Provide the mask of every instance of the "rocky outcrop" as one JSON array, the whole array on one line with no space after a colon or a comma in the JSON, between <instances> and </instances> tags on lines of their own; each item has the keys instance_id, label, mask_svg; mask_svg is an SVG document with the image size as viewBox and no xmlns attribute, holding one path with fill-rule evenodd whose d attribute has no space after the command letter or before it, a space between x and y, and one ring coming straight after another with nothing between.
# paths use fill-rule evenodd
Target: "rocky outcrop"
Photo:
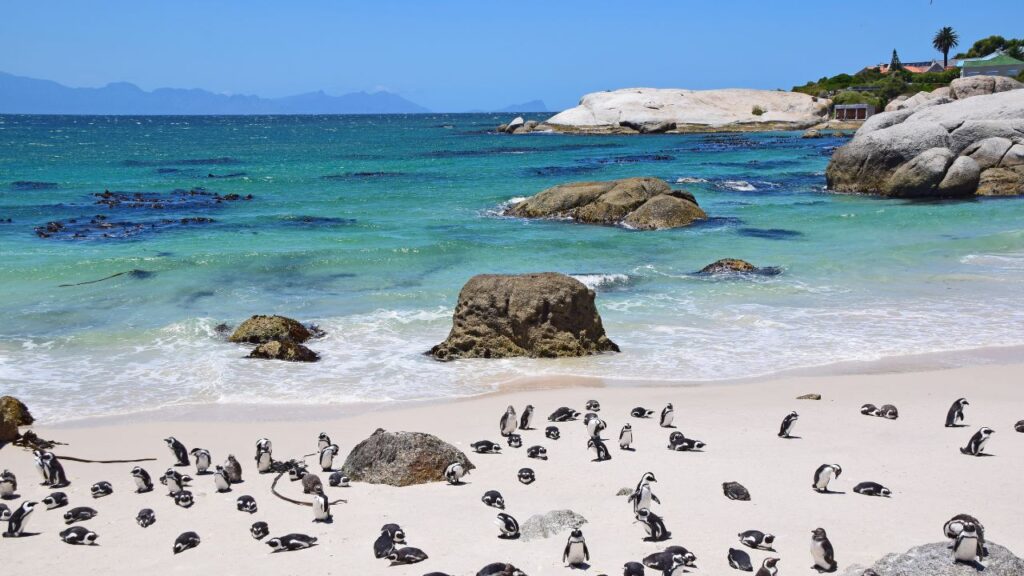
<instances>
[{"instance_id":1,"label":"rocky outcrop","mask_svg":"<svg viewBox=\"0 0 1024 576\"><path fill-rule=\"evenodd\" d=\"M313 351L301 344L288 340L273 340L259 345L248 355L249 358L281 360L295 362L315 362L319 360L319 356Z\"/></svg>"},{"instance_id":2,"label":"rocky outcrop","mask_svg":"<svg viewBox=\"0 0 1024 576\"><path fill-rule=\"evenodd\" d=\"M884 557L869 568L879 576L971 576L980 573L977 566L953 563L948 541L915 547L902 554L891 554ZM983 562L983 573L988 576L1019 576L1024 573L1024 561L1005 548L991 542L986 542L989 554ZM843 572L843 576L861 576L868 568L854 566Z\"/></svg>"},{"instance_id":3,"label":"rocky outcrop","mask_svg":"<svg viewBox=\"0 0 1024 576\"><path fill-rule=\"evenodd\" d=\"M444 471L451 463L459 462L467 472L475 468L463 452L433 435L415 432L388 432L378 428L372 435L355 446L347 457L340 471L354 481L395 486L399 487L445 480Z\"/></svg>"},{"instance_id":4,"label":"rocky outcrop","mask_svg":"<svg viewBox=\"0 0 1024 576\"><path fill-rule=\"evenodd\" d=\"M542 514L535 514L522 523L520 531L522 540L526 541L551 537L579 527L588 522L583 516L568 509L564 510L555 510Z\"/></svg>"},{"instance_id":5,"label":"rocky outcrop","mask_svg":"<svg viewBox=\"0 0 1024 576\"><path fill-rule=\"evenodd\" d=\"M1024 90L1012 90L986 95L977 95L944 104L929 105L878 114L866 121L850 143L836 150L825 173L829 189L841 192L858 192L905 198L960 197L974 195L1014 195L1024 193Z\"/></svg>"},{"instance_id":6,"label":"rocky outcrop","mask_svg":"<svg viewBox=\"0 0 1024 576\"><path fill-rule=\"evenodd\" d=\"M522 134L534 131L540 123L535 120L526 121L521 117L517 117L506 124L502 124L497 127L498 132L509 134Z\"/></svg>"},{"instance_id":7,"label":"rocky outcrop","mask_svg":"<svg viewBox=\"0 0 1024 576\"><path fill-rule=\"evenodd\" d=\"M794 92L739 89L699 90L639 88L630 88L584 95L577 107L562 112L542 123L542 127L562 132L585 133L665 133L803 129L818 123L827 115L832 101Z\"/></svg>"},{"instance_id":8,"label":"rocky outcrop","mask_svg":"<svg viewBox=\"0 0 1024 576\"><path fill-rule=\"evenodd\" d=\"M254 315L239 326L229 338L230 342L260 344L276 340L286 340L297 343L303 343L312 336L309 330L299 322L290 318L274 315L270 316Z\"/></svg>"},{"instance_id":9,"label":"rocky outcrop","mask_svg":"<svg viewBox=\"0 0 1024 576\"><path fill-rule=\"evenodd\" d=\"M31 425L34 421L34 419L26 406L19 400L11 396L4 396L0 398L0 443L4 443L12 441L19 437L19 426L24 426Z\"/></svg>"},{"instance_id":10,"label":"rocky outcrop","mask_svg":"<svg viewBox=\"0 0 1024 576\"><path fill-rule=\"evenodd\" d=\"M743 260L728 258L724 258L717 261L706 266L696 273L699 275L764 275L768 276L780 274L782 269L775 267L757 267L750 263Z\"/></svg>"},{"instance_id":11,"label":"rocky outcrop","mask_svg":"<svg viewBox=\"0 0 1024 576\"><path fill-rule=\"evenodd\" d=\"M1000 76L972 76L953 80L948 88L953 99L961 99L1009 91L1024 88L1024 84L1012 78Z\"/></svg>"},{"instance_id":12,"label":"rocky outcrop","mask_svg":"<svg viewBox=\"0 0 1024 576\"><path fill-rule=\"evenodd\" d=\"M707 215L698 205L693 195L685 191L673 190L665 181L655 178L630 178L620 180L593 182L579 182L555 186L510 207L505 211L505 215L528 218L546 218L569 219L588 224L621 225L640 230L656 230L686 226L696 221L706 219Z\"/></svg>"},{"instance_id":13,"label":"rocky outcrop","mask_svg":"<svg viewBox=\"0 0 1024 576\"><path fill-rule=\"evenodd\" d=\"M446 340L431 349L429 354L442 361L464 358L504 358L521 356L547 358L582 356L609 351L619 351L618 346L607 337L595 304L595 293L578 280L559 273L540 273L516 275L478 275L470 279L461 290L453 317L453 326Z\"/></svg>"}]
</instances>

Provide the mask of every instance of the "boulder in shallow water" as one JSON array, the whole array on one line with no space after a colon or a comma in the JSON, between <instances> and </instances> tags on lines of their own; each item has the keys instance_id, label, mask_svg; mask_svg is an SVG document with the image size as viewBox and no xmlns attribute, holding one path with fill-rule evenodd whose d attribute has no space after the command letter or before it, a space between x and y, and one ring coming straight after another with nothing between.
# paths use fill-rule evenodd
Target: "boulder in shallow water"
<instances>
[{"instance_id":1,"label":"boulder in shallow water","mask_svg":"<svg viewBox=\"0 0 1024 576\"><path fill-rule=\"evenodd\" d=\"M445 480L444 471L451 463L459 462L467 472L475 468L462 451L430 434L414 432L388 432L379 428L372 435L355 446L347 457L341 471L353 481L390 485L399 487Z\"/></svg>"},{"instance_id":2,"label":"boulder in shallow water","mask_svg":"<svg viewBox=\"0 0 1024 576\"><path fill-rule=\"evenodd\" d=\"M750 263L739 259L725 258L708 265L701 269L698 273L705 274L734 273L748 273L757 271L757 267Z\"/></svg>"},{"instance_id":3,"label":"boulder in shallow water","mask_svg":"<svg viewBox=\"0 0 1024 576\"><path fill-rule=\"evenodd\" d=\"M430 350L429 354L439 360L447 361L462 358L503 358L520 356L548 358L582 356L609 351L619 351L618 346L607 337L595 304L595 293L580 281L560 273L539 273L516 275L478 275L470 279L461 290L453 317L453 326L447 339Z\"/></svg>"},{"instance_id":4,"label":"boulder in shallow water","mask_svg":"<svg viewBox=\"0 0 1024 576\"><path fill-rule=\"evenodd\" d=\"M311 337L309 330L299 322L290 318L274 315L270 316L254 315L239 326L229 338L230 342L259 344L277 340L285 340L297 343L303 343Z\"/></svg>"},{"instance_id":5,"label":"boulder in shallow water","mask_svg":"<svg viewBox=\"0 0 1024 576\"><path fill-rule=\"evenodd\" d=\"M26 406L19 400L11 396L0 397L0 442L9 442L19 438L19 432L18 427L30 425L34 423L34 419Z\"/></svg>"},{"instance_id":6,"label":"boulder in shallow water","mask_svg":"<svg viewBox=\"0 0 1024 576\"><path fill-rule=\"evenodd\" d=\"M547 538L569 531L588 522L582 515L576 513L571 510L564 510L555 510L542 514L537 514L530 517L521 525L521 538L525 541Z\"/></svg>"},{"instance_id":7,"label":"boulder in shallow water","mask_svg":"<svg viewBox=\"0 0 1024 576\"><path fill-rule=\"evenodd\" d=\"M687 226L696 221L707 219L706 213L699 207L691 194L680 191L673 191L652 197L627 215L621 222L624 226L637 230L662 230Z\"/></svg>"},{"instance_id":8,"label":"boulder in shallow water","mask_svg":"<svg viewBox=\"0 0 1024 576\"><path fill-rule=\"evenodd\" d=\"M272 341L260 344L248 355L249 358L264 359L270 359L294 362L315 362L319 360L319 356L314 352L303 345L287 340L272 340Z\"/></svg>"},{"instance_id":9,"label":"boulder in shallow water","mask_svg":"<svg viewBox=\"0 0 1024 576\"><path fill-rule=\"evenodd\" d=\"M971 576L982 573L988 576L1019 576L1024 574L1024 561L1002 546L987 541L988 554L983 563L983 572L977 566L953 563L948 541L917 546L901 554L889 554L878 561L869 568L880 576ZM861 576L867 568L853 566L843 572L844 576Z\"/></svg>"}]
</instances>

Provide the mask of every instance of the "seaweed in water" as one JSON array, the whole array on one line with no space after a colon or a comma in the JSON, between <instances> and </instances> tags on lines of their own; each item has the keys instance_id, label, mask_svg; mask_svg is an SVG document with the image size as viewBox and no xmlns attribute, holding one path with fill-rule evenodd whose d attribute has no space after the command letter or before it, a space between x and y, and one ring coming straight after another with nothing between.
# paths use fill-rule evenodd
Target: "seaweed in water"
<instances>
[{"instance_id":1,"label":"seaweed in water","mask_svg":"<svg viewBox=\"0 0 1024 576\"><path fill-rule=\"evenodd\" d=\"M220 175L212 173L208 173L207 178L214 179L224 179L242 177L246 176L248 174L245 172L236 172Z\"/></svg>"},{"instance_id":2,"label":"seaweed in water","mask_svg":"<svg viewBox=\"0 0 1024 576\"><path fill-rule=\"evenodd\" d=\"M66 221L51 221L44 225L35 227L35 233L40 238L52 238L78 240L101 239L127 239L148 232L158 232L166 229L178 227L213 223L214 219L203 217L187 217L176 219L164 219L142 222L118 221L111 221L104 215L97 215L89 220L84 222L77 219L70 219Z\"/></svg>"},{"instance_id":3,"label":"seaweed in water","mask_svg":"<svg viewBox=\"0 0 1024 576\"><path fill-rule=\"evenodd\" d=\"M222 203L254 199L251 194L244 196L235 193L224 195L207 191L203 188L194 188L190 190L183 190L179 189L166 193L130 192L119 192L106 190L102 193L94 193L95 203L113 208L147 208L152 209L204 207Z\"/></svg>"},{"instance_id":4,"label":"seaweed in water","mask_svg":"<svg viewBox=\"0 0 1024 576\"><path fill-rule=\"evenodd\" d=\"M375 171L362 171L358 172L348 172L340 174L330 174L320 177L325 180L364 180L388 178L407 176L407 173L397 172Z\"/></svg>"},{"instance_id":5,"label":"seaweed in water","mask_svg":"<svg viewBox=\"0 0 1024 576\"><path fill-rule=\"evenodd\" d=\"M15 181L10 184L10 189L17 191L29 191L54 189L58 188L58 184L51 182L29 181Z\"/></svg>"},{"instance_id":6,"label":"seaweed in water","mask_svg":"<svg viewBox=\"0 0 1024 576\"><path fill-rule=\"evenodd\" d=\"M676 160L674 156L666 154L637 154L635 155L624 155L593 159L587 159L579 161L582 163L587 163L591 162L599 164L632 164L652 162L659 162Z\"/></svg>"},{"instance_id":7,"label":"seaweed in water","mask_svg":"<svg viewBox=\"0 0 1024 576\"><path fill-rule=\"evenodd\" d=\"M57 287L71 287L97 283L117 277L124 276L135 279L146 279L155 275L155 272L138 269L134 269L129 271L116 273L103 278L76 283L61 284Z\"/></svg>"},{"instance_id":8,"label":"seaweed in water","mask_svg":"<svg viewBox=\"0 0 1024 576\"><path fill-rule=\"evenodd\" d=\"M797 238L803 235L800 231L781 229L740 228L737 232L741 235L751 237L776 240L784 240Z\"/></svg>"}]
</instances>

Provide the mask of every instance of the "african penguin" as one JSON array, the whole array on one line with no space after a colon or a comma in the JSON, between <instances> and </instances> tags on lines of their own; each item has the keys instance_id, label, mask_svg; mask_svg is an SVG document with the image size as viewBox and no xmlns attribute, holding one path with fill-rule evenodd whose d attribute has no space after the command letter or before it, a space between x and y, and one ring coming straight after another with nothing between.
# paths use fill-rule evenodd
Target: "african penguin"
<instances>
[{"instance_id":1,"label":"african penguin","mask_svg":"<svg viewBox=\"0 0 1024 576\"><path fill-rule=\"evenodd\" d=\"M335 487L349 487L350 483L350 478L344 475L340 472L333 472L329 477L329 485Z\"/></svg>"},{"instance_id":2,"label":"african penguin","mask_svg":"<svg viewBox=\"0 0 1024 576\"><path fill-rule=\"evenodd\" d=\"M258 521L253 523L250 528L250 533L252 537L256 540L261 540L269 535L269 527L267 523L262 521Z\"/></svg>"},{"instance_id":3,"label":"african penguin","mask_svg":"<svg viewBox=\"0 0 1024 576\"><path fill-rule=\"evenodd\" d=\"M500 427L500 432L503 437L513 433L516 431L518 424L517 416L514 407L510 405L500 419L499 423Z\"/></svg>"},{"instance_id":4,"label":"african penguin","mask_svg":"<svg viewBox=\"0 0 1024 576\"><path fill-rule=\"evenodd\" d=\"M56 488L67 487L70 483L63 467L56 455L51 452L43 452L41 456L43 461L43 464L46 469L49 482L49 486Z\"/></svg>"},{"instance_id":5,"label":"african penguin","mask_svg":"<svg viewBox=\"0 0 1024 576\"><path fill-rule=\"evenodd\" d=\"M1024 420L1020 420L1015 424L1014 429L1015 431L1020 433L1024 433Z\"/></svg>"},{"instance_id":6,"label":"african penguin","mask_svg":"<svg viewBox=\"0 0 1024 576\"><path fill-rule=\"evenodd\" d=\"M570 566L581 566L591 558L582 532L579 528L575 528L571 532L568 538L563 554L562 562Z\"/></svg>"},{"instance_id":7,"label":"african penguin","mask_svg":"<svg viewBox=\"0 0 1024 576\"><path fill-rule=\"evenodd\" d=\"M871 404L863 404L860 410L861 414L870 416L874 416L878 414L878 409L875 405Z\"/></svg>"},{"instance_id":8,"label":"african penguin","mask_svg":"<svg viewBox=\"0 0 1024 576\"><path fill-rule=\"evenodd\" d=\"M45 497L42 501L47 510L50 510L66 506L68 503L68 496L63 492L53 492Z\"/></svg>"},{"instance_id":9,"label":"african penguin","mask_svg":"<svg viewBox=\"0 0 1024 576\"><path fill-rule=\"evenodd\" d=\"M14 473L5 469L0 475L0 498L5 499L12 499L16 497L17 485L17 479Z\"/></svg>"},{"instance_id":10,"label":"african penguin","mask_svg":"<svg viewBox=\"0 0 1024 576\"><path fill-rule=\"evenodd\" d=\"M833 477L837 478L841 475L842 471L841 467L837 464L823 464L817 468L814 474L812 488L819 493L829 493L828 486Z\"/></svg>"},{"instance_id":11,"label":"african penguin","mask_svg":"<svg viewBox=\"0 0 1024 576\"><path fill-rule=\"evenodd\" d=\"M674 419L674 410L672 404L668 403L662 411L659 423L661 427L668 428L672 428L673 424L672 423Z\"/></svg>"},{"instance_id":12,"label":"african penguin","mask_svg":"<svg viewBox=\"0 0 1024 576\"><path fill-rule=\"evenodd\" d=\"M537 459L544 460L548 460L547 452L546 448L539 445L528 447L527 452L527 457Z\"/></svg>"},{"instance_id":13,"label":"african penguin","mask_svg":"<svg viewBox=\"0 0 1024 576\"><path fill-rule=\"evenodd\" d=\"M554 440L558 440L560 437L560 432L558 427L554 426L548 426L545 430L545 436L549 439Z\"/></svg>"},{"instance_id":14,"label":"african penguin","mask_svg":"<svg viewBox=\"0 0 1024 576\"><path fill-rule=\"evenodd\" d=\"M12 512L8 506L4 503L0 503L0 520L5 522L9 520L12 514Z\"/></svg>"},{"instance_id":15,"label":"african penguin","mask_svg":"<svg viewBox=\"0 0 1024 576\"><path fill-rule=\"evenodd\" d=\"M607 428L607 424L601 419L597 417L590 420L587 424L587 429L590 436L595 438L599 437L602 432Z\"/></svg>"},{"instance_id":16,"label":"african penguin","mask_svg":"<svg viewBox=\"0 0 1024 576\"><path fill-rule=\"evenodd\" d=\"M595 454L595 459L592 461L601 462L611 460L612 458L606 444L599 438L595 436L589 439L587 445L589 449L593 450Z\"/></svg>"},{"instance_id":17,"label":"african penguin","mask_svg":"<svg viewBox=\"0 0 1024 576\"><path fill-rule=\"evenodd\" d=\"M624 564L623 576L645 576L645 569L643 564L636 562L631 561Z\"/></svg>"},{"instance_id":18,"label":"african penguin","mask_svg":"<svg viewBox=\"0 0 1024 576\"><path fill-rule=\"evenodd\" d=\"M326 447L332 445L332 442L328 434L322 431L318 436L318 442L317 449L318 451L322 450Z\"/></svg>"},{"instance_id":19,"label":"african penguin","mask_svg":"<svg viewBox=\"0 0 1024 576\"><path fill-rule=\"evenodd\" d=\"M771 534L755 530L748 530L738 534L739 541L744 545L751 548L767 550L771 551L775 536Z\"/></svg>"},{"instance_id":20,"label":"african penguin","mask_svg":"<svg viewBox=\"0 0 1024 576\"><path fill-rule=\"evenodd\" d=\"M650 418L654 414L654 410L650 410L642 407L636 407L631 410L631 416L638 418Z\"/></svg>"},{"instance_id":21,"label":"african penguin","mask_svg":"<svg viewBox=\"0 0 1024 576\"><path fill-rule=\"evenodd\" d=\"M526 576L526 574L514 566L514 565L501 562L497 562L486 565L478 571L477 570L476 576Z\"/></svg>"},{"instance_id":22,"label":"african penguin","mask_svg":"<svg viewBox=\"0 0 1024 576\"><path fill-rule=\"evenodd\" d=\"M519 428L523 430L532 430L532 424L534 412L534 407L531 405L527 405L524 410L520 418Z\"/></svg>"},{"instance_id":23,"label":"african penguin","mask_svg":"<svg viewBox=\"0 0 1024 576\"><path fill-rule=\"evenodd\" d=\"M172 436L165 439L164 440L176 460L175 466L189 466L188 452L184 444Z\"/></svg>"},{"instance_id":24,"label":"african penguin","mask_svg":"<svg viewBox=\"0 0 1024 576\"><path fill-rule=\"evenodd\" d=\"M736 482L726 482L722 484L723 491L726 497L731 500L744 501L749 501L751 498L749 491L742 485Z\"/></svg>"},{"instance_id":25,"label":"african penguin","mask_svg":"<svg viewBox=\"0 0 1024 576\"><path fill-rule=\"evenodd\" d=\"M520 535L519 525L515 518L506 513L502 512L497 515L495 523L499 528L500 533L498 537L502 539L517 539Z\"/></svg>"},{"instance_id":26,"label":"african penguin","mask_svg":"<svg viewBox=\"0 0 1024 576\"><path fill-rule=\"evenodd\" d=\"M995 431L987 427L981 427L972 437L969 441L966 447L960 449L960 453L967 455L978 456L982 455L986 444L991 436Z\"/></svg>"},{"instance_id":27,"label":"african penguin","mask_svg":"<svg viewBox=\"0 0 1024 576\"><path fill-rule=\"evenodd\" d=\"M391 562L391 566L400 565L407 565L422 562L428 558L427 554L417 548L407 547L393 550L387 557Z\"/></svg>"},{"instance_id":28,"label":"african penguin","mask_svg":"<svg viewBox=\"0 0 1024 576\"><path fill-rule=\"evenodd\" d=\"M536 479L534 471L530 468L522 468L518 471L517 476L518 479L522 484L527 485L532 484Z\"/></svg>"},{"instance_id":29,"label":"african penguin","mask_svg":"<svg viewBox=\"0 0 1024 576\"><path fill-rule=\"evenodd\" d=\"M66 543L74 545L94 545L98 537L96 533L91 531L84 527L80 526L73 526L60 532L59 535L60 539Z\"/></svg>"},{"instance_id":30,"label":"african penguin","mask_svg":"<svg viewBox=\"0 0 1024 576\"><path fill-rule=\"evenodd\" d=\"M215 469L214 476L214 480L216 491L222 493L231 491L231 483L227 472L223 466L218 465Z\"/></svg>"},{"instance_id":31,"label":"african penguin","mask_svg":"<svg viewBox=\"0 0 1024 576\"><path fill-rule=\"evenodd\" d=\"M141 467L137 466L131 470L131 474L136 484L136 493L145 493L153 490L154 485L148 472Z\"/></svg>"},{"instance_id":32,"label":"african penguin","mask_svg":"<svg viewBox=\"0 0 1024 576\"><path fill-rule=\"evenodd\" d=\"M777 576L778 572L776 565L780 560L779 558L771 558L771 557L764 560L761 567L758 571L755 576Z\"/></svg>"},{"instance_id":33,"label":"african penguin","mask_svg":"<svg viewBox=\"0 0 1024 576\"><path fill-rule=\"evenodd\" d=\"M44 451L40 449L34 449L32 452L35 465L42 478L40 485L49 486L50 482L48 470L44 462L43 457Z\"/></svg>"},{"instance_id":34,"label":"african penguin","mask_svg":"<svg viewBox=\"0 0 1024 576\"><path fill-rule=\"evenodd\" d=\"M704 442L690 438L686 438L682 432L675 431L670 434L668 449L676 451L693 451L702 450L706 445Z\"/></svg>"},{"instance_id":35,"label":"african penguin","mask_svg":"<svg viewBox=\"0 0 1024 576\"><path fill-rule=\"evenodd\" d=\"M314 514L314 522L322 522L327 523L331 522L333 518L330 511L330 501L322 489L320 491L313 495L312 506Z\"/></svg>"},{"instance_id":36,"label":"african penguin","mask_svg":"<svg viewBox=\"0 0 1024 576\"><path fill-rule=\"evenodd\" d=\"M98 513L96 510L88 507L77 507L71 509L65 513L63 517L67 526L77 522L86 521L95 517Z\"/></svg>"},{"instance_id":37,"label":"african penguin","mask_svg":"<svg viewBox=\"0 0 1024 576\"><path fill-rule=\"evenodd\" d=\"M496 454L501 452L501 445L489 440L480 440L469 445L474 449L475 452L482 454Z\"/></svg>"},{"instance_id":38,"label":"african penguin","mask_svg":"<svg viewBox=\"0 0 1024 576\"><path fill-rule=\"evenodd\" d=\"M236 500L236 507L238 511L254 514L258 511L258 506L256 501L251 495L241 495Z\"/></svg>"},{"instance_id":39,"label":"african penguin","mask_svg":"<svg viewBox=\"0 0 1024 576\"><path fill-rule=\"evenodd\" d=\"M787 439L792 438L792 433L799 416L797 412L793 411L784 418L781 424L778 434L779 437Z\"/></svg>"},{"instance_id":40,"label":"african penguin","mask_svg":"<svg viewBox=\"0 0 1024 576\"><path fill-rule=\"evenodd\" d=\"M876 415L883 418L893 420L898 419L898 412L897 408L893 405L889 404L885 404L880 407Z\"/></svg>"},{"instance_id":41,"label":"african penguin","mask_svg":"<svg viewBox=\"0 0 1024 576\"><path fill-rule=\"evenodd\" d=\"M387 524L382 526L380 535L374 543L374 552L375 558L381 559L386 557L395 549L397 544L405 544L405 533L398 524Z\"/></svg>"},{"instance_id":42,"label":"african penguin","mask_svg":"<svg viewBox=\"0 0 1024 576\"><path fill-rule=\"evenodd\" d=\"M141 528L146 528L155 523L156 519L155 513L152 509L144 508L139 511L136 517L136 521Z\"/></svg>"},{"instance_id":43,"label":"african penguin","mask_svg":"<svg viewBox=\"0 0 1024 576\"><path fill-rule=\"evenodd\" d=\"M636 521L642 523L647 534L644 540L656 542L666 540L672 535L666 528L664 523L661 517L655 514L648 509L640 509L635 513Z\"/></svg>"},{"instance_id":44,"label":"african penguin","mask_svg":"<svg viewBox=\"0 0 1024 576\"><path fill-rule=\"evenodd\" d=\"M481 500L485 505L496 508L501 509L505 508L503 495L496 490L489 490L482 496Z\"/></svg>"},{"instance_id":45,"label":"african penguin","mask_svg":"<svg viewBox=\"0 0 1024 576\"><path fill-rule=\"evenodd\" d=\"M619 441L620 449L625 450L632 450L633 436L631 425L628 423L623 426L620 432Z\"/></svg>"},{"instance_id":46,"label":"african penguin","mask_svg":"<svg viewBox=\"0 0 1024 576\"><path fill-rule=\"evenodd\" d=\"M333 459L336 457L340 450L337 445L330 445L320 450L319 455L319 462L321 467L324 472L331 472L333 467Z\"/></svg>"},{"instance_id":47,"label":"african penguin","mask_svg":"<svg viewBox=\"0 0 1024 576\"><path fill-rule=\"evenodd\" d=\"M13 512L8 520L8 529L1 535L4 537L19 537L23 535L26 529L28 521L37 504L37 502L25 501Z\"/></svg>"},{"instance_id":48,"label":"african penguin","mask_svg":"<svg viewBox=\"0 0 1024 576\"><path fill-rule=\"evenodd\" d=\"M314 494L323 489L323 485L321 480L317 474L307 473L301 478L301 482L304 494Z\"/></svg>"},{"instance_id":49,"label":"african penguin","mask_svg":"<svg viewBox=\"0 0 1024 576\"><path fill-rule=\"evenodd\" d=\"M506 439L508 446L514 448L522 448L522 439L521 435L514 433L509 435Z\"/></svg>"},{"instance_id":50,"label":"african penguin","mask_svg":"<svg viewBox=\"0 0 1024 576\"><path fill-rule=\"evenodd\" d=\"M293 482L298 481L305 477L308 473L306 465L301 463L292 461L291 465L288 469L288 474L289 480Z\"/></svg>"},{"instance_id":51,"label":"african penguin","mask_svg":"<svg viewBox=\"0 0 1024 576\"><path fill-rule=\"evenodd\" d=\"M212 462L212 458L210 453L208 450L201 448L194 448L190 452L194 459L197 475L202 475L207 474Z\"/></svg>"},{"instance_id":52,"label":"african penguin","mask_svg":"<svg viewBox=\"0 0 1024 576\"><path fill-rule=\"evenodd\" d=\"M964 419L964 407L968 406L969 402L964 398L959 398L952 404L947 413L945 423L945 427L957 427L961 426Z\"/></svg>"},{"instance_id":53,"label":"african penguin","mask_svg":"<svg viewBox=\"0 0 1024 576\"><path fill-rule=\"evenodd\" d=\"M91 485L90 491L93 498L99 498L107 496L113 493L113 488L110 482L101 481Z\"/></svg>"},{"instance_id":54,"label":"african penguin","mask_svg":"<svg viewBox=\"0 0 1024 576\"><path fill-rule=\"evenodd\" d=\"M456 485L464 484L461 480L468 472L458 461L449 465L445 470L444 475L449 484Z\"/></svg>"},{"instance_id":55,"label":"african penguin","mask_svg":"<svg viewBox=\"0 0 1024 576\"><path fill-rule=\"evenodd\" d=\"M966 523L970 523L974 525L981 539L984 543L984 527L978 519L968 514L958 514L946 522L943 528L943 532L946 537L953 540L961 533Z\"/></svg>"},{"instance_id":56,"label":"african penguin","mask_svg":"<svg viewBox=\"0 0 1024 576\"><path fill-rule=\"evenodd\" d=\"M174 494L174 503L178 506L186 509L191 507L194 503L194 498L192 492L186 490L182 490Z\"/></svg>"},{"instance_id":57,"label":"african penguin","mask_svg":"<svg viewBox=\"0 0 1024 576\"><path fill-rule=\"evenodd\" d=\"M873 496L887 497L891 496L891 490L875 482L866 481L857 484L853 489L854 492L864 495Z\"/></svg>"},{"instance_id":58,"label":"african penguin","mask_svg":"<svg viewBox=\"0 0 1024 576\"><path fill-rule=\"evenodd\" d=\"M579 412L567 407L560 407L548 417L548 420L554 422L565 422L577 420L580 416Z\"/></svg>"},{"instance_id":59,"label":"african penguin","mask_svg":"<svg viewBox=\"0 0 1024 576\"><path fill-rule=\"evenodd\" d=\"M652 482L658 482L652 472L646 472L641 478L635 489L630 495L627 500L633 504L634 514L643 509L650 509L652 501L660 504L660 500L653 493L650 484Z\"/></svg>"},{"instance_id":60,"label":"african penguin","mask_svg":"<svg viewBox=\"0 0 1024 576\"><path fill-rule=\"evenodd\" d=\"M753 570L750 555L740 549L730 548L728 552L727 559L729 566L737 570L752 572Z\"/></svg>"},{"instance_id":61,"label":"african penguin","mask_svg":"<svg viewBox=\"0 0 1024 576\"><path fill-rule=\"evenodd\" d=\"M229 454L226 462L223 467L227 472L229 481L233 484L242 483L242 469L240 464L233 455Z\"/></svg>"},{"instance_id":62,"label":"african penguin","mask_svg":"<svg viewBox=\"0 0 1024 576\"><path fill-rule=\"evenodd\" d=\"M173 547L173 552L175 555L198 546L201 540L197 533L191 531L180 534L175 540Z\"/></svg>"},{"instance_id":63,"label":"african penguin","mask_svg":"<svg viewBox=\"0 0 1024 576\"><path fill-rule=\"evenodd\" d=\"M979 534L975 525L968 521L963 524L962 530L958 535L953 546L953 557L954 563L974 563L984 557L983 542Z\"/></svg>"},{"instance_id":64,"label":"african penguin","mask_svg":"<svg viewBox=\"0 0 1024 576\"><path fill-rule=\"evenodd\" d=\"M161 482L168 488L168 493L172 495L184 489L188 482L189 478L181 474L172 468L169 468L161 478Z\"/></svg>"},{"instance_id":65,"label":"african penguin","mask_svg":"<svg viewBox=\"0 0 1024 576\"><path fill-rule=\"evenodd\" d=\"M812 532L811 553L814 563L811 567L821 572L835 572L838 566L834 556L834 549L823 528L817 528Z\"/></svg>"},{"instance_id":66,"label":"african penguin","mask_svg":"<svg viewBox=\"0 0 1024 576\"><path fill-rule=\"evenodd\" d=\"M600 403L596 400L588 400L585 406L586 410L594 412L600 411Z\"/></svg>"},{"instance_id":67,"label":"african penguin","mask_svg":"<svg viewBox=\"0 0 1024 576\"><path fill-rule=\"evenodd\" d=\"M273 467L272 448L272 442L266 438L260 438L256 444L256 451L255 460L258 473L264 473L271 472ZM322 448L317 451L322 451Z\"/></svg>"}]
</instances>

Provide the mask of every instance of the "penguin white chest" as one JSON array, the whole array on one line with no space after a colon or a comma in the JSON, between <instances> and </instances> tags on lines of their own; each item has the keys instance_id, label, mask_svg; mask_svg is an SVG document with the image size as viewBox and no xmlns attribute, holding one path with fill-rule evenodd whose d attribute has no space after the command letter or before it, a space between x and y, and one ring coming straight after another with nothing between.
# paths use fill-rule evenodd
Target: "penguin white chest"
<instances>
[{"instance_id":1,"label":"penguin white chest","mask_svg":"<svg viewBox=\"0 0 1024 576\"><path fill-rule=\"evenodd\" d=\"M670 426L674 419L674 411L669 411L664 414L662 420L661 425L665 427Z\"/></svg>"},{"instance_id":2,"label":"penguin white chest","mask_svg":"<svg viewBox=\"0 0 1024 576\"><path fill-rule=\"evenodd\" d=\"M625 431L620 437L620 447L628 447L633 443L632 435L632 431Z\"/></svg>"},{"instance_id":3,"label":"penguin white chest","mask_svg":"<svg viewBox=\"0 0 1024 576\"><path fill-rule=\"evenodd\" d=\"M978 542L976 538L970 537L962 537L957 542L954 549L954 559L963 562L973 562L977 557Z\"/></svg>"},{"instance_id":4,"label":"penguin white chest","mask_svg":"<svg viewBox=\"0 0 1024 576\"><path fill-rule=\"evenodd\" d=\"M574 542L569 545L569 547L566 559L567 563L572 564L581 564L585 561L584 546L583 542Z\"/></svg>"},{"instance_id":5,"label":"penguin white chest","mask_svg":"<svg viewBox=\"0 0 1024 576\"><path fill-rule=\"evenodd\" d=\"M821 542L817 541L812 541L811 550L812 557L816 565L822 568L829 569L831 565L826 561L824 548Z\"/></svg>"},{"instance_id":6,"label":"penguin white chest","mask_svg":"<svg viewBox=\"0 0 1024 576\"><path fill-rule=\"evenodd\" d=\"M816 486L820 491L826 489L829 483L833 476L833 470L829 467L822 471L818 482Z\"/></svg>"},{"instance_id":7,"label":"penguin white chest","mask_svg":"<svg viewBox=\"0 0 1024 576\"><path fill-rule=\"evenodd\" d=\"M136 485L138 489L143 490L147 488L147 483L142 477L138 476L134 478Z\"/></svg>"}]
</instances>

